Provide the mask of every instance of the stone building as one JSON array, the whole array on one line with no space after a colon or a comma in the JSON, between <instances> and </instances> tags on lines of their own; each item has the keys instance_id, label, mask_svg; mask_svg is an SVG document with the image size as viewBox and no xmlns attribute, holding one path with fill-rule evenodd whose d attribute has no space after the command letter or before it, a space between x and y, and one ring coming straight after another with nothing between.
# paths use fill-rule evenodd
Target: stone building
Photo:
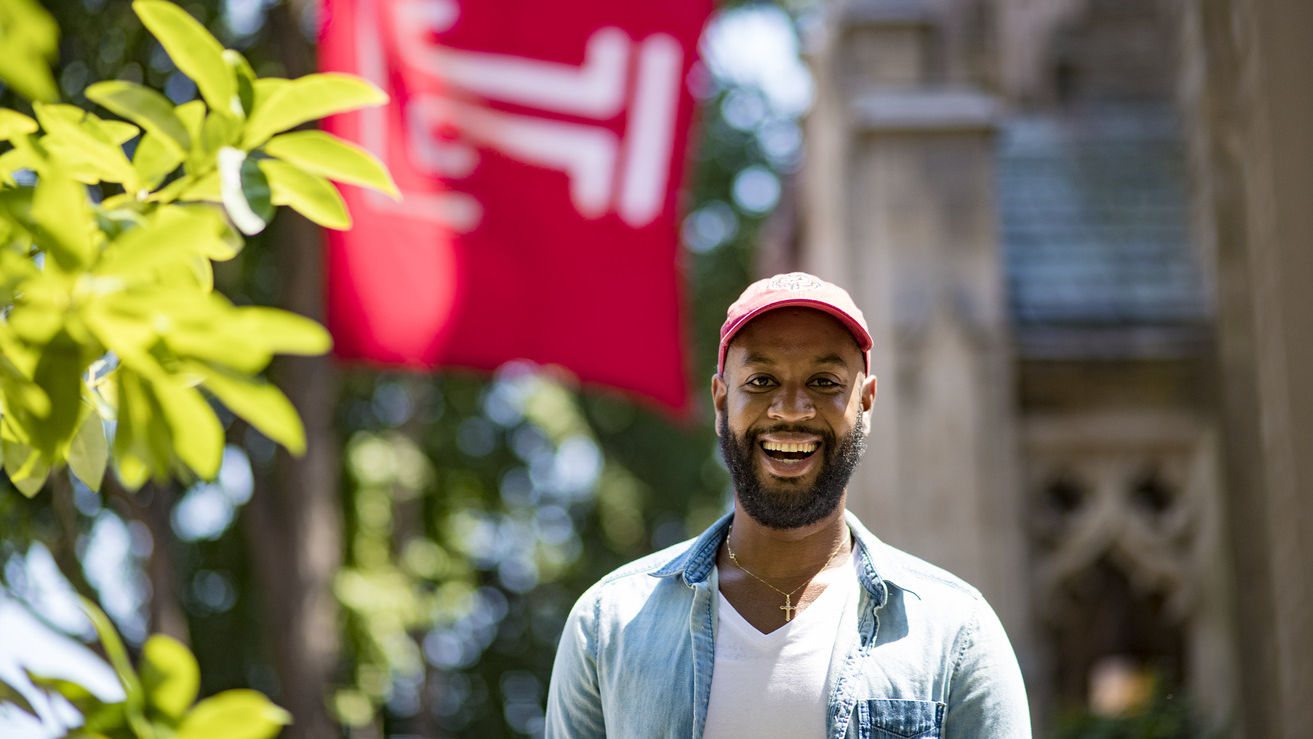
<instances>
[{"instance_id":1,"label":"stone building","mask_svg":"<svg viewBox=\"0 0 1313 739\"><path fill-rule=\"evenodd\" d=\"M1300 37L1313 27L1313 5L1291 0L832 0L807 44L818 92L807 126L808 156L798 194L794 239L765 252L771 268L794 265L850 285L871 322L879 387L872 446L855 482L852 506L890 542L944 565L982 587L1011 632L1029 686L1039 735L1067 708L1114 713L1142 700L1151 683L1188 703L1203 722L1232 736L1313 737L1313 716L1302 705L1313 693L1313 581L1301 543L1313 540L1313 390L1302 378L1313 378L1313 158L1308 138L1313 128L1313 47Z\"/></svg>"}]
</instances>

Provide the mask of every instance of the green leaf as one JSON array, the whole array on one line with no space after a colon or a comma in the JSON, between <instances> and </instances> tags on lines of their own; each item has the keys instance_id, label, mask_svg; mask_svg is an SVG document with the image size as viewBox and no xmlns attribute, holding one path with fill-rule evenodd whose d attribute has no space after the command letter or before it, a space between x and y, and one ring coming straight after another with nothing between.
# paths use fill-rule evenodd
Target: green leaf
<instances>
[{"instance_id":1,"label":"green leaf","mask_svg":"<svg viewBox=\"0 0 1313 739\"><path fill-rule=\"evenodd\" d=\"M200 138L201 133L205 118L206 109L204 101L199 100L191 100L175 107L175 113L186 129L193 143Z\"/></svg>"},{"instance_id":2,"label":"green leaf","mask_svg":"<svg viewBox=\"0 0 1313 739\"><path fill-rule=\"evenodd\" d=\"M269 140L264 148L267 153L313 174L321 175L337 182L373 188L399 199L400 193L387 170L371 153L364 149L323 131L298 131L278 135Z\"/></svg>"},{"instance_id":3,"label":"green leaf","mask_svg":"<svg viewBox=\"0 0 1313 739\"><path fill-rule=\"evenodd\" d=\"M37 712L22 692L4 680L0 680L0 706L9 704L40 720Z\"/></svg>"},{"instance_id":4,"label":"green leaf","mask_svg":"<svg viewBox=\"0 0 1313 739\"><path fill-rule=\"evenodd\" d=\"M55 693L69 701L82 716L84 722L81 730L71 734L79 739L104 736L99 732L120 732L127 721L124 702L106 703L84 686L78 683L65 679L35 674L29 670L24 670L32 683L48 693Z\"/></svg>"},{"instance_id":5,"label":"green leaf","mask_svg":"<svg viewBox=\"0 0 1313 739\"><path fill-rule=\"evenodd\" d=\"M178 116L171 101L162 94L150 88L125 80L102 81L90 86L85 91L86 97L118 115L135 123L147 132L155 136L178 155L184 154L191 147L191 139L186 127Z\"/></svg>"},{"instance_id":6,"label":"green leaf","mask_svg":"<svg viewBox=\"0 0 1313 739\"><path fill-rule=\"evenodd\" d=\"M119 127L109 125L94 116L71 105L49 105L34 102L34 110L41 125L47 133L42 142L52 154L71 165L77 165L91 174L90 180L125 183L129 189L135 189L136 173L117 140L125 131Z\"/></svg>"},{"instance_id":7,"label":"green leaf","mask_svg":"<svg viewBox=\"0 0 1313 739\"><path fill-rule=\"evenodd\" d=\"M0 155L0 173L7 176L20 169L34 169L40 165L41 161L35 151L29 148L13 149Z\"/></svg>"},{"instance_id":8,"label":"green leaf","mask_svg":"<svg viewBox=\"0 0 1313 739\"><path fill-rule=\"evenodd\" d=\"M121 299L112 303L108 301L90 301L82 313L83 319L97 340L116 355L122 364L135 372L154 377L165 373L163 369L151 351L158 338L152 315L135 315L122 311ZM120 451L116 434L116 454ZM124 420L120 417L120 426Z\"/></svg>"},{"instance_id":9,"label":"green leaf","mask_svg":"<svg viewBox=\"0 0 1313 739\"><path fill-rule=\"evenodd\" d=\"M345 203L336 189L327 179L307 172L291 164L275 159L264 159L257 162L268 182L271 192L271 200L274 205L288 205L312 221L322 226L339 230L350 229L351 221Z\"/></svg>"},{"instance_id":10,"label":"green leaf","mask_svg":"<svg viewBox=\"0 0 1313 739\"><path fill-rule=\"evenodd\" d=\"M18 93L31 100L38 101L53 101L58 99L58 91L49 67L40 59L22 51L6 47L5 53L0 56L0 79L15 89ZM4 38L8 43L12 38Z\"/></svg>"},{"instance_id":11,"label":"green leaf","mask_svg":"<svg viewBox=\"0 0 1313 739\"><path fill-rule=\"evenodd\" d=\"M151 471L149 463L134 452L124 452L115 456L116 469L121 484L127 491L137 491L149 480Z\"/></svg>"},{"instance_id":12,"label":"green leaf","mask_svg":"<svg viewBox=\"0 0 1313 739\"><path fill-rule=\"evenodd\" d=\"M212 481L217 475L222 459L224 436L222 426L208 403L197 390L170 379L161 379L154 382L150 386L162 411L170 433L173 451L179 459L203 479Z\"/></svg>"},{"instance_id":13,"label":"green leaf","mask_svg":"<svg viewBox=\"0 0 1313 739\"><path fill-rule=\"evenodd\" d=\"M42 418L49 414L50 404L48 395L32 381L40 354L39 350L20 340L10 326L0 321L0 390L4 395L4 408L11 418L15 414L21 416L30 414ZM11 321L15 312L10 312Z\"/></svg>"},{"instance_id":14,"label":"green leaf","mask_svg":"<svg viewBox=\"0 0 1313 739\"><path fill-rule=\"evenodd\" d=\"M200 681L199 667L195 658L188 648L178 641L166 635L157 634L148 638L142 649L141 678L147 704L175 724L183 717L196 698Z\"/></svg>"},{"instance_id":15,"label":"green leaf","mask_svg":"<svg viewBox=\"0 0 1313 739\"><path fill-rule=\"evenodd\" d=\"M53 167L46 167L34 191L30 215L39 232L39 245L46 249L66 271L79 270L90 261L92 249L91 237L94 226L90 204L84 188L63 171Z\"/></svg>"},{"instance_id":16,"label":"green leaf","mask_svg":"<svg viewBox=\"0 0 1313 739\"><path fill-rule=\"evenodd\" d=\"M58 26L53 17L34 0L5 0L0 6L0 44L5 50L0 56L0 79L29 100L52 101L58 98L57 87L46 61L56 57L59 32Z\"/></svg>"},{"instance_id":17,"label":"green leaf","mask_svg":"<svg viewBox=\"0 0 1313 739\"><path fill-rule=\"evenodd\" d=\"M230 114L219 112L212 112L204 118L202 129L202 141L201 154L206 157L212 157L224 147L236 145L240 138L242 122Z\"/></svg>"},{"instance_id":18,"label":"green leaf","mask_svg":"<svg viewBox=\"0 0 1313 739\"><path fill-rule=\"evenodd\" d=\"M3 16L6 21L5 27L22 33L10 33L8 40L15 42L20 42L43 57L53 58L57 52L59 33L58 25L53 16L43 8L37 0L6 0Z\"/></svg>"},{"instance_id":19,"label":"green leaf","mask_svg":"<svg viewBox=\"0 0 1313 739\"><path fill-rule=\"evenodd\" d=\"M20 136L37 132L39 127L36 121L29 117L13 110L0 108L0 141L8 141Z\"/></svg>"},{"instance_id":20,"label":"green leaf","mask_svg":"<svg viewBox=\"0 0 1313 739\"><path fill-rule=\"evenodd\" d=\"M202 701L184 718L177 731L176 739L265 739L277 735L283 726L291 723L292 717L288 712L272 703L266 696L253 690L239 689L225 691Z\"/></svg>"},{"instance_id":21,"label":"green leaf","mask_svg":"<svg viewBox=\"0 0 1313 739\"><path fill-rule=\"evenodd\" d=\"M102 482L108 459L108 447L103 425L97 412L94 409L86 413L70 446L68 454L68 463L73 474L91 489L98 492Z\"/></svg>"},{"instance_id":22,"label":"green leaf","mask_svg":"<svg viewBox=\"0 0 1313 739\"><path fill-rule=\"evenodd\" d=\"M111 141L116 145L121 146L141 134L142 129L135 125L124 121L98 119L87 113L87 120L96 127Z\"/></svg>"},{"instance_id":23,"label":"green leaf","mask_svg":"<svg viewBox=\"0 0 1313 739\"><path fill-rule=\"evenodd\" d=\"M50 467L38 450L19 442L2 438L0 446L3 450L4 466L12 483L26 496L30 498L36 495L43 487L50 471Z\"/></svg>"},{"instance_id":24,"label":"green leaf","mask_svg":"<svg viewBox=\"0 0 1313 739\"><path fill-rule=\"evenodd\" d=\"M76 431L80 419L83 364L81 360L81 346L70 338L67 333L61 333L45 347L37 364L33 380L45 390L51 401L50 414L31 430L35 446L49 459L54 459L62 453Z\"/></svg>"},{"instance_id":25,"label":"green leaf","mask_svg":"<svg viewBox=\"0 0 1313 739\"><path fill-rule=\"evenodd\" d=\"M79 595L80 606L95 630L111 666L114 670L124 691L127 704L139 711L142 704L142 688L129 660L126 649L106 614L92 601Z\"/></svg>"},{"instance_id":26,"label":"green leaf","mask_svg":"<svg viewBox=\"0 0 1313 739\"><path fill-rule=\"evenodd\" d=\"M148 190L155 188L168 175L176 169L185 157L174 151L171 145L164 143L165 139L147 132L138 143L133 158L133 165L137 172L143 187Z\"/></svg>"},{"instance_id":27,"label":"green leaf","mask_svg":"<svg viewBox=\"0 0 1313 739\"><path fill-rule=\"evenodd\" d=\"M220 213L210 207L174 206L160 209L149 216L141 226L127 231L108 245L95 269L96 275L118 277L128 281L148 280L157 268L167 265L187 262L197 255L226 254L229 247L222 237L227 228Z\"/></svg>"},{"instance_id":28,"label":"green leaf","mask_svg":"<svg viewBox=\"0 0 1313 739\"><path fill-rule=\"evenodd\" d=\"M117 403L118 422L114 437L114 458L120 480L126 489L135 490L145 483L153 471L154 454L150 432L153 416L153 405L144 388L141 376L121 365L116 371Z\"/></svg>"},{"instance_id":29,"label":"green leaf","mask_svg":"<svg viewBox=\"0 0 1313 739\"><path fill-rule=\"evenodd\" d=\"M26 671L28 676L32 683L46 691L55 693L65 698L81 713L96 711L105 704L98 697L83 685L66 679L49 676L38 675L30 671Z\"/></svg>"},{"instance_id":30,"label":"green leaf","mask_svg":"<svg viewBox=\"0 0 1313 739\"><path fill-rule=\"evenodd\" d=\"M303 426L295 409L283 393L272 385L258 378L230 371L220 367L209 365L199 369L203 375L203 386L212 393L231 411L244 419L267 437L284 446L293 454L299 456L305 452L305 435Z\"/></svg>"},{"instance_id":31,"label":"green leaf","mask_svg":"<svg viewBox=\"0 0 1313 739\"><path fill-rule=\"evenodd\" d=\"M177 180L179 184L186 185L177 192L176 196L179 201L189 202L204 202L218 204L223 204L222 185L221 177L218 170L213 170L200 178L189 183L184 179Z\"/></svg>"},{"instance_id":32,"label":"green leaf","mask_svg":"<svg viewBox=\"0 0 1313 739\"><path fill-rule=\"evenodd\" d=\"M232 71L237 87L238 98L244 112L248 112L253 109L255 98L255 84L258 78L250 64L239 52L226 48L223 52L223 58Z\"/></svg>"},{"instance_id":33,"label":"green leaf","mask_svg":"<svg viewBox=\"0 0 1313 739\"><path fill-rule=\"evenodd\" d=\"M249 110L254 110L262 106L277 93L291 84L291 80L275 77L262 77L254 80L252 84L252 103Z\"/></svg>"},{"instance_id":34,"label":"green leaf","mask_svg":"<svg viewBox=\"0 0 1313 739\"><path fill-rule=\"evenodd\" d=\"M78 683L60 678L42 676L26 671L30 680L48 693L53 692L68 700L83 718L82 728L71 735L83 739L92 739L105 736L100 732L111 732L115 737L120 735L128 721L124 702L106 703L84 686Z\"/></svg>"},{"instance_id":35,"label":"green leaf","mask_svg":"<svg viewBox=\"0 0 1313 739\"><path fill-rule=\"evenodd\" d=\"M248 120L243 142L245 148L253 148L267 141L272 135L306 122L357 108L384 104L389 99L387 95L369 82L353 76L335 73L308 74L274 89L266 99L258 101Z\"/></svg>"},{"instance_id":36,"label":"green leaf","mask_svg":"<svg viewBox=\"0 0 1313 739\"><path fill-rule=\"evenodd\" d=\"M242 115L239 102L236 97L237 89L232 72L222 57L223 47L201 24L179 7L163 0L135 0L132 7L145 26L159 41L180 71L192 79L211 109Z\"/></svg>"},{"instance_id":37,"label":"green leaf","mask_svg":"<svg viewBox=\"0 0 1313 739\"><path fill-rule=\"evenodd\" d=\"M8 317L8 324L16 337L35 347L41 347L52 340L64 324L64 315L60 307L61 299L66 299L66 290L55 291L49 283L54 282L47 274L42 276L25 282L23 300L12 307ZM35 374L35 363L31 369Z\"/></svg>"},{"instance_id":38,"label":"green leaf","mask_svg":"<svg viewBox=\"0 0 1313 739\"><path fill-rule=\"evenodd\" d=\"M240 308L237 320L248 336L255 337L275 353L313 356L325 353L332 347L332 338L325 328L311 319L288 311L272 308L253 306Z\"/></svg>"},{"instance_id":39,"label":"green leaf","mask_svg":"<svg viewBox=\"0 0 1313 739\"><path fill-rule=\"evenodd\" d=\"M208 322L192 321L179 325L165 336L165 340L170 349L179 357L196 359L215 364L246 374L255 374L267 367L273 356L272 351L247 330L236 318L238 313L230 310Z\"/></svg>"},{"instance_id":40,"label":"green leaf","mask_svg":"<svg viewBox=\"0 0 1313 739\"><path fill-rule=\"evenodd\" d=\"M273 214L273 206L267 180L256 163L248 157L244 151L230 147L225 147L218 152L218 166L223 204L230 218L238 229L249 236L262 231Z\"/></svg>"}]
</instances>

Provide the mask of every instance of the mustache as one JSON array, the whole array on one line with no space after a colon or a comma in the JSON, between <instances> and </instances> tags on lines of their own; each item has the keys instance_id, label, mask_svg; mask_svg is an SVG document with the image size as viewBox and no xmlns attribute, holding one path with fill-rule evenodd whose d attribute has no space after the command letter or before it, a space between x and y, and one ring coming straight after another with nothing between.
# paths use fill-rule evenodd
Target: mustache
<instances>
[{"instance_id":1,"label":"mustache","mask_svg":"<svg viewBox=\"0 0 1313 739\"><path fill-rule=\"evenodd\" d=\"M809 428L803 425L791 424L777 424L766 428L751 429L747 432L747 436L751 438L755 438L765 434L778 433L786 433L809 434L818 435L828 439L833 437L833 432L827 429L817 428Z\"/></svg>"},{"instance_id":2,"label":"mustache","mask_svg":"<svg viewBox=\"0 0 1313 739\"><path fill-rule=\"evenodd\" d=\"M763 433L814 433L823 436L827 433L826 429L816 428L808 428L804 425L790 424L776 424L772 427L766 428L755 428L748 432L755 436L762 436Z\"/></svg>"}]
</instances>

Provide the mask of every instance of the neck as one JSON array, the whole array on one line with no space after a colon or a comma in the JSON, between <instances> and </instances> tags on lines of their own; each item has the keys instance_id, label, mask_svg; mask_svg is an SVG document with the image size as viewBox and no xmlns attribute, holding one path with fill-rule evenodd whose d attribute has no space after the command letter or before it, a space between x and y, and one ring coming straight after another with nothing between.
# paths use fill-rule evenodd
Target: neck
<instances>
[{"instance_id":1,"label":"neck","mask_svg":"<svg viewBox=\"0 0 1313 739\"><path fill-rule=\"evenodd\" d=\"M842 553L848 550L850 533L843 516L843 507L839 506L835 513L823 520L804 527L782 530L763 526L737 507L733 516L730 544L740 562L761 577L783 580L813 576L829 562L843 561ZM840 553L832 557L837 549Z\"/></svg>"}]
</instances>

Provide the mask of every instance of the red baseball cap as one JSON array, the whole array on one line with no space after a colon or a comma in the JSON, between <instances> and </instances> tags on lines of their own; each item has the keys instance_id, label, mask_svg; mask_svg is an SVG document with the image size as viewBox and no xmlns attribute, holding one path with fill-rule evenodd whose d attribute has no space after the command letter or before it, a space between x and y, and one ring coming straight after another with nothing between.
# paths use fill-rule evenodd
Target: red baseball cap
<instances>
[{"instance_id":1,"label":"red baseball cap","mask_svg":"<svg viewBox=\"0 0 1313 739\"><path fill-rule=\"evenodd\" d=\"M869 374L869 352L873 344L864 316L845 289L807 273L793 272L763 279L751 284L728 309L727 318L721 328L717 372L722 375L728 347L735 335L751 320L768 311L784 307L803 307L816 309L828 313L837 319L850 331L863 354L865 372Z\"/></svg>"}]
</instances>

